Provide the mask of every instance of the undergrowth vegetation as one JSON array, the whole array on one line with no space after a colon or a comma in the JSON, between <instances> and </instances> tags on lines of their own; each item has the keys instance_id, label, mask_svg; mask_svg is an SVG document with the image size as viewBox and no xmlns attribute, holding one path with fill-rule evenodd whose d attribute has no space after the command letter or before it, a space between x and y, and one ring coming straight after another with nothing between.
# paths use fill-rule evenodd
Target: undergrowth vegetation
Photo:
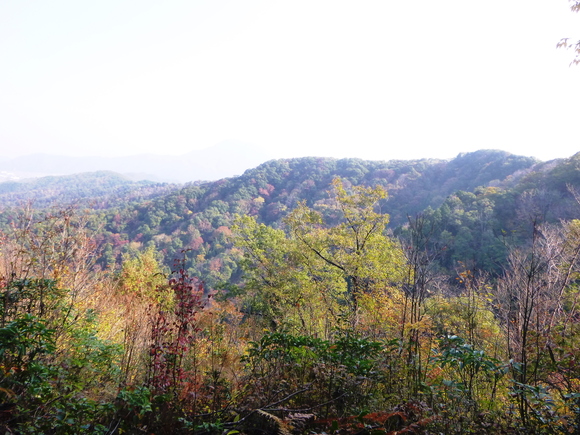
<instances>
[{"instance_id":1,"label":"undergrowth vegetation","mask_svg":"<svg viewBox=\"0 0 580 435\"><path fill-rule=\"evenodd\" d=\"M286 218L284 229L272 229L247 216L239 216L230 236L242 259L243 282L211 290L184 268L187 251L166 271L152 248L124 258L120 269L100 269L96 263L98 247L83 215L70 209L40 216L27 209L2 236L0 256L0 430L5 434L395 434L580 433L580 342L579 291L580 221L548 225L533 220L530 243L509 249L509 258L502 274L492 278L457 261L455 275L443 274L434 260L440 252L428 241L433 230L419 217L411 220L399 240L387 232L388 216L376 210L386 193L382 188L355 187L336 179L330 198L319 211L302 204Z\"/></svg>"}]
</instances>

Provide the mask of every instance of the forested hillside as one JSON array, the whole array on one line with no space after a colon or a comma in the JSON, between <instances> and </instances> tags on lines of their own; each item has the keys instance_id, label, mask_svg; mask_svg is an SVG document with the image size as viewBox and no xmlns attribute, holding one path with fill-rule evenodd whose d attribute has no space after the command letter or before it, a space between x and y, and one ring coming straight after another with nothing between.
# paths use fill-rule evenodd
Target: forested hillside
<instances>
[{"instance_id":1,"label":"forested hillside","mask_svg":"<svg viewBox=\"0 0 580 435\"><path fill-rule=\"evenodd\" d=\"M390 216L389 228L394 229L407 223L407 218L423 212L427 207L439 207L449 195L457 191L471 191L478 186L495 185L512 182L537 163L533 159L510 155L500 151L481 151L458 156L450 162L430 160L380 162L351 159L306 158L270 161L246 172L241 176L199 185L187 185L166 195L118 209L108 215L103 235L108 242L106 253L108 263L118 261L120 253L151 245L164 254L168 265L184 249L191 250L187 266L190 273L202 277L212 285L220 281L229 281L237 269L237 251L232 251L227 235L236 214L256 216L258 221L277 228L281 227L283 218L302 200L311 206L323 205L328 199L332 181L336 176L353 185L381 185L388 191L388 199L381 202L381 209Z\"/></svg>"},{"instance_id":2,"label":"forested hillside","mask_svg":"<svg viewBox=\"0 0 580 435\"><path fill-rule=\"evenodd\" d=\"M578 309L580 272L580 154L548 163L491 150L460 155L451 161L429 160L377 162L354 159L301 158L269 161L238 176L213 182L173 185L130 182L107 172L0 185L0 429L7 433L50 434L236 434L414 434L577 433L580 426L580 313Z\"/></svg>"}]
</instances>

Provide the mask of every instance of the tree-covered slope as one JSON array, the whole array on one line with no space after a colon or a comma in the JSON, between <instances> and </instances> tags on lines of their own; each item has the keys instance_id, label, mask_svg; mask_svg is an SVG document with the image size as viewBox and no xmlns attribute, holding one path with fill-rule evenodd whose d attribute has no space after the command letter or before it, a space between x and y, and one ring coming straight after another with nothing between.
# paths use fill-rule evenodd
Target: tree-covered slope
<instances>
[{"instance_id":1,"label":"tree-covered slope","mask_svg":"<svg viewBox=\"0 0 580 435\"><path fill-rule=\"evenodd\" d=\"M537 162L533 159L521 157L498 151L481 151L460 156L450 161L428 160L379 162L356 159L305 158L273 160L247 171L241 176L198 185L189 184L175 189L165 195L117 208L108 215L103 239L106 243L108 261L117 261L121 252L152 245L163 252L168 263L180 256L183 249L189 250L190 271L214 282L229 279L237 270L237 252L231 248L228 236L235 214L256 216L259 221L278 228L282 226L282 220L301 200L311 207L323 207L329 200L329 190L333 179L338 176L351 185L379 185L387 189L389 198L381 203L381 210L391 216L390 228L403 225L408 217L421 212L427 207L435 208L441 205L449 195L458 190L471 191L476 185L498 184L504 182L516 172L529 170Z\"/></svg>"},{"instance_id":2,"label":"tree-covered slope","mask_svg":"<svg viewBox=\"0 0 580 435\"><path fill-rule=\"evenodd\" d=\"M390 196L380 204L381 211L390 215L389 228L404 238L408 219L421 213L428 222L433 249L441 249L438 260L443 268L450 269L460 261L488 271L498 271L504 259L507 238L519 243L528 237L530 213L540 220L553 221L578 217L578 208L568 186L580 186L580 154L564 159L546 162L493 150L482 150L477 152L461 154L452 160L374 161L307 157L269 161L238 176L213 182L178 185L132 182L115 173L99 172L60 177L49 177L17 183L11 182L0 183L0 203L5 209L32 199L35 207L75 203L98 211L93 220L100 229L99 238L104 250L103 265L118 263L123 253L136 251L150 245L163 254L168 265L186 249L190 272L201 276L212 284L237 277L239 253L230 245L230 227L236 214L254 216L261 222L276 228L283 228L283 219L303 200L308 206L321 209L328 206L331 181L338 176L350 185L383 186ZM0 221L7 222L6 214Z\"/></svg>"},{"instance_id":3,"label":"tree-covered slope","mask_svg":"<svg viewBox=\"0 0 580 435\"><path fill-rule=\"evenodd\" d=\"M533 233L539 225L546 223L552 224L580 218L580 153L569 158L537 163L526 169L518 170L503 180L499 179L491 182L488 186L482 185L472 190L459 189L447 197L439 207L427 208L422 214L426 228L430 228L431 233L430 238L432 248L439 250L439 262L446 270L452 270L461 262L469 268L495 273L501 273L505 266L507 252L510 246L525 246L533 237ZM405 228L400 228L398 233L405 234Z\"/></svg>"}]
</instances>

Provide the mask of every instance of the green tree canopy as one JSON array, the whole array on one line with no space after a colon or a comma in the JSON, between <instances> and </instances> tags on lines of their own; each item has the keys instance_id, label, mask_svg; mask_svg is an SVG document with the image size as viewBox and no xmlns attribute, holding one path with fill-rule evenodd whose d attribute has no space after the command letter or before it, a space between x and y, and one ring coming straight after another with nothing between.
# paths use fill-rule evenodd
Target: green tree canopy
<instances>
[{"instance_id":1,"label":"green tree canopy","mask_svg":"<svg viewBox=\"0 0 580 435\"><path fill-rule=\"evenodd\" d=\"M306 323L304 317L317 316L332 319L347 318L355 322L360 294L377 290L384 291L403 279L404 256L399 246L385 234L388 216L377 211L380 202L388 196L382 187L367 187L357 186L346 189L341 179L333 180L332 201L322 204L319 211L301 202L285 221L288 234L259 224L251 217L239 217L235 227L236 245L244 251L245 257L243 267L248 278L246 289L254 291L263 312L290 314L298 309L297 315L303 327ZM312 310L314 306L323 311L304 313L305 304Z\"/></svg>"}]
</instances>

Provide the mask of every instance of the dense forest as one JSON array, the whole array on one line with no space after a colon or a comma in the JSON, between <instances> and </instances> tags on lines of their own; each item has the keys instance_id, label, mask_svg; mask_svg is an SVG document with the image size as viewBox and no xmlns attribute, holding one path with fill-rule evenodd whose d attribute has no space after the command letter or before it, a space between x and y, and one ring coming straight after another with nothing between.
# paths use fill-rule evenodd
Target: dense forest
<instances>
[{"instance_id":1,"label":"dense forest","mask_svg":"<svg viewBox=\"0 0 580 435\"><path fill-rule=\"evenodd\" d=\"M483 150L451 159L377 162L354 159L304 158L269 161L236 177L184 185L130 181L110 171L0 183L0 429L6 434L395 434L580 433L580 292L580 153L567 159L544 162L499 151Z\"/></svg>"}]
</instances>

